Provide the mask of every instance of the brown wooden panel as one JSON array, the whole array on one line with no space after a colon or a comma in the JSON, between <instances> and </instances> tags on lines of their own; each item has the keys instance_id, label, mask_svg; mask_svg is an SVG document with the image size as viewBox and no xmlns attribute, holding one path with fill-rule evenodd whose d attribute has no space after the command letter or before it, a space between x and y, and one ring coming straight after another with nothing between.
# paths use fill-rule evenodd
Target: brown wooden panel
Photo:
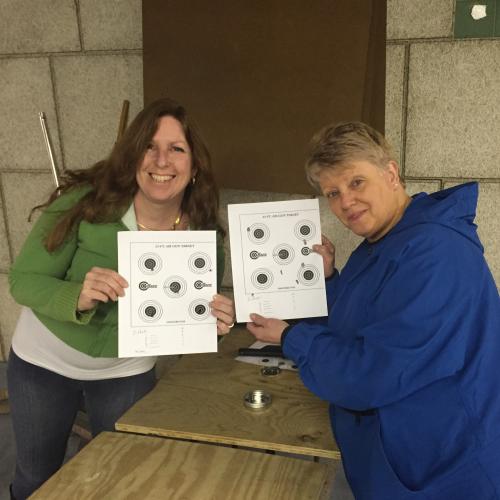
<instances>
[{"instance_id":1,"label":"brown wooden panel","mask_svg":"<svg viewBox=\"0 0 500 500\"><path fill-rule=\"evenodd\" d=\"M221 499L256 500L297 500L330 498L332 484L336 470L335 465L326 465L301 460L230 448L140 436L103 432L54 475L30 498L40 500L72 499L95 500L107 499L192 500Z\"/></svg>"},{"instance_id":2,"label":"brown wooden panel","mask_svg":"<svg viewBox=\"0 0 500 500\"><path fill-rule=\"evenodd\" d=\"M331 121L362 119L382 129L384 121L385 50L385 0L267 0L263 2L250 2L242 0L143 0L144 75L145 103L167 94L183 103L197 120L212 153L220 187L299 193L311 192L305 181L303 166L307 144L314 132Z\"/></svg>"},{"instance_id":3,"label":"brown wooden panel","mask_svg":"<svg viewBox=\"0 0 500 500\"><path fill-rule=\"evenodd\" d=\"M332 435L328 412L328 404L311 393L305 388L296 372L285 370L275 377L265 377L260 373L261 366L234 361L239 347L247 347L255 340L243 327L236 327L220 344L218 353L194 354L184 356L166 373L153 390L129 409L116 423L117 430L135 433L195 440L338 459L340 454ZM243 399L246 392L262 388L271 394L273 401L269 408L259 411L250 410L244 406Z\"/></svg>"}]
</instances>

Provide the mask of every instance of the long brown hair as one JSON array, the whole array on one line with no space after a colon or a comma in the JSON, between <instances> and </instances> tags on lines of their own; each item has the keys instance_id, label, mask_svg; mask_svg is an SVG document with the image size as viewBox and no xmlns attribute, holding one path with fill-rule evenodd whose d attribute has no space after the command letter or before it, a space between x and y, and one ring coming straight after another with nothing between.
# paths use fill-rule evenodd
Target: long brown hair
<instances>
[{"instance_id":1,"label":"long brown hair","mask_svg":"<svg viewBox=\"0 0 500 500\"><path fill-rule=\"evenodd\" d=\"M100 223L116 221L123 215L132 202L138 188L136 173L148 146L157 129L160 117L171 116L180 122L192 153L192 168L196 175L196 183L187 185L182 203L182 211L188 215L191 227L195 229L218 229L223 236L224 232L218 221L218 192L212 170L210 154L197 128L189 118L184 107L167 97L155 101L144 108L130 124L121 138L114 146L108 158L98 162L90 168L66 172L62 178L60 187L53 192L46 203L34 208L43 208L51 204L59 195L80 187L90 187L89 191L71 208L64 213L47 236L45 244L48 251L54 251L61 245L79 222L83 220L93 223Z\"/></svg>"}]
</instances>

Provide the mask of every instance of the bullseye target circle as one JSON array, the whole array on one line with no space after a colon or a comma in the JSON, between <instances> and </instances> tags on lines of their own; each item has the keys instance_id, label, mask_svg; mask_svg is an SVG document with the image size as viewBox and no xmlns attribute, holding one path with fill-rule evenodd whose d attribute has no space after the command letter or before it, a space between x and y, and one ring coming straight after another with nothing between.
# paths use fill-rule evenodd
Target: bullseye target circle
<instances>
[{"instance_id":1,"label":"bullseye target circle","mask_svg":"<svg viewBox=\"0 0 500 500\"><path fill-rule=\"evenodd\" d=\"M211 268L211 260L208 254L201 252L196 252L190 256L188 264L192 272L199 274L207 273Z\"/></svg>"},{"instance_id":2,"label":"bullseye target circle","mask_svg":"<svg viewBox=\"0 0 500 500\"><path fill-rule=\"evenodd\" d=\"M158 273L162 268L162 260L160 256L154 253L144 253L139 259L139 267L141 271L145 274L152 275Z\"/></svg>"},{"instance_id":3,"label":"bullseye target circle","mask_svg":"<svg viewBox=\"0 0 500 500\"><path fill-rule=\"evenodd\" d=\"M313 222L309 220L301 220L295 224L294 233L297 238L302 241L306 241L311 239L315 236L316 232L316 228Z\"/></svg>"},{"instance_id":4,"label":"bullseye target circle","mask_svg":"<svg viewBox=\"0 0 500 500\"><path fill-rule=\"evenodd\" d=\"M202 299L198 299L190 303L189 309L189 313L192 318L198 321L205 320L209 316L210 312L210 307L208 301Z\"/></svg>"},{"instance_id":5,"label":"bullseye target circle","mask_svg":"<svg viewBox=\"0 0 500 500\"><path fill-rule=\"evenodd\" d=\"M259 268L254 271L251 276L251 281L254 286L259 289L267 289L272 285L273 281L273 274L268 270L263 268Z\"/></svg>"},{"instance_id":6,"label":"bullseye target circle","mask_svg":"<svg viewBox=\"0 0 500 500\"><path fill-rule=\"evenodd\" d=\"M251 241L256 244L263 244L269 239L270 235L270 230L265 224L261 223L255 223L250 226L247 230L248 236Z\"/></svg>"},{"instance_id":7,"label":"bullseye target circle","mask_svg":"<svg viewBox=\"0 0 500 500\"><path fill-rule=\"evenodd\" d=\"M139 310L139 314L142 320L146 322L154 322L159 320L162 315L162 308L160 304L156 301L149 300L145 302L140 305Z\"/></svg>"},{"instance_id":8,"label":"bullseye target circle","mask_svg":"<svg viewBox=\"0 0 500 500\"><path fill-rule=\"evenodd\" d=\"M311 286L315 284L318 280L320 275L318 270L315 266L309 265L303 265L299 270L297 280L302 284L307 286Z\"/></svg>"},{"instance_id":9,"label":"bullseye target circle","mask_svg":"<svg viewBox=\"0 0 500 500\"><path fill-rule=\"evenodd\" d=\"M174 298L178 298L184 295L187 289L187 283L182 277L178 276L172 276L167 278L164 282L163 287L164 292L170 297Z\"/></svg>"},{"instance_id":10,"label":"bullseye target circle","mask_svg":"<svg viewBox=\"0 0 500 500\"><path fill-rule=\"evenodd\" d=\"M288 264L293 261L295 255L295 251L290 245L286 244L280 244L274 248L272 254L274 259L278 264L283 265Z\"/></svg>"}]
</instances>

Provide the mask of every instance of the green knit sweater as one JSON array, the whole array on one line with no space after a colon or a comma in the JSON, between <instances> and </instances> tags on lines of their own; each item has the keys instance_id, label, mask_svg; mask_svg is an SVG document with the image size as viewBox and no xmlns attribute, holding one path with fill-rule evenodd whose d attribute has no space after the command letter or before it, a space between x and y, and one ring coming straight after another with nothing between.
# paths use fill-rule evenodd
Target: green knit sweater
<instances>
[{"instance_id":1,"label":"green knit sweater","mask_svg":"<svg viewBox=\"0 0 500 500\"><path fill-rule=\"evenodd\" d=\"M82 221L76 229L56 251L49 253L44 246L46 236L64 211L69 210L89 189L77 189L61 196L50 205L39 218L29 235L11 269L9 277L11 294L17 302L32 309L40 321L56 336L70 346L93 357L117 357L118 347L118 306L116 302L101 303L93 310L83 313L77 313L77 304L85 275L94 266L117 270L117 232L129 230L121 220L110 223L97 224ZM224 268L224 251L222 243L218 239L217 252L217 264L218 286L221 282Z\"/></svg>"}]
</instances>

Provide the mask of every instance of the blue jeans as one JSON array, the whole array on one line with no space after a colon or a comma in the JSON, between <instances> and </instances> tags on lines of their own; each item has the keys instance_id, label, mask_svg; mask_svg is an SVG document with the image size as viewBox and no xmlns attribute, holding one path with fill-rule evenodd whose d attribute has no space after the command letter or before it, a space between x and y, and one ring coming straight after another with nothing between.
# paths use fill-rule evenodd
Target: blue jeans
<instances>
[{"instance_id":1,"label":"blue jeans","mask_svg":"<svg viewBox=\"0 0 500 500\"><path fill-rule=\"evenodd\" d=\"M12 485L12 493L17 500L25 499L59 469L64 459L67 443L76 414L83 401L88 415L93 437L103 431L113 431L116 420L130 407L153 388L156 382L154 368L142 374L127 377L92 381L81 381L65 377L22 360L11 349L7 369L8 392L17 451L15 476Z\"/></svg>"}]
</instances>

